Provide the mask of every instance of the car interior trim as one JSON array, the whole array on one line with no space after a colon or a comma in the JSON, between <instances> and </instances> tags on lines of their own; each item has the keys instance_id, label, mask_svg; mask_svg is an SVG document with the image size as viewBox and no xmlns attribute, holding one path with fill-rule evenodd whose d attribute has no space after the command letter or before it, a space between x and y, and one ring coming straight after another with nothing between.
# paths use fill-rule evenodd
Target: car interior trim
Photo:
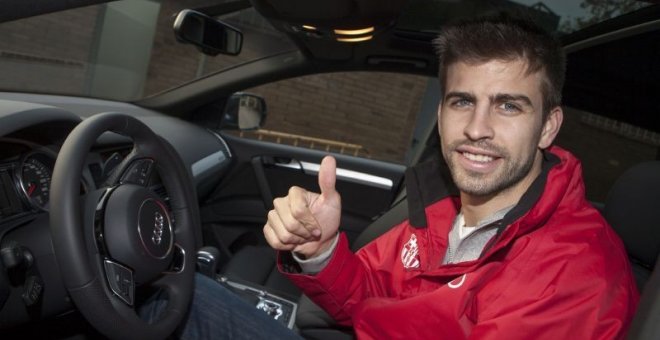
<instances>
[{"instance_id":1,"label":"car interior trim","mask_svg":"<svg viewBox=\"0 0 660 340\"><path fill-rule=\"evenodd\" d=\"M228 145L224 139L216 132L210 129L208 129L209 132L219 140L224 147L226 152L227 158L232 158L232 154L230 149Z\"/></svg>"},{"instance_id":2,"label":"car interior trim","mask_svg":"<svg viewBox=\"0 0 660 340\"><path fill-rule=\"evenodd\" d=\"M389 190L393 187L393 181L387 178L341 168L336 169L337 178L351 182L362 184ZM280 167L301 170L306 174L311 175L317 175L320 168L320 164L308 162L298 162L294 160L290 160L287 162L277 162L273 165Z\"/></svg>"},{"instance_id":3,"label":"car interior trim","mask_svg":"<svg viewBox=\"0 0 660 340\"><path fill-rule=\"evenodd\" d=\"M337 173L337 178L351 182L355 182L358 183L389 190L393 187L393 181L387 178L368 174L361 172L340 168L337 168L336 175ZM300 162L302 168L305 173L311 175L318 175L320 168L320 164L307 162Z\"/></svg>"},{"instance_id":4,"label":"car interior trim","mask_svg":"<svg viewBox=\"0 0 660 340\"><path fill-rule=\"evenodd\" d=\"M569 44L564 47L566 53L571 53L612 41L620 40L624 38L660 29L660 19L655 20L632 26L620 29L615 31L600 35L574 43Z\"/></svg>"},{"instance_id":5,"label":"car interior trim","mask_svg":"<svg viewBox=\"0 0 660 340\"><path fill-rule=\"evenodd\" d=\"M222 165L227 158L223 151L218 151L195 162L191 165L191 170L194 177L197 177L206 173L214 170Z\"/></svg>"}]
</instances>

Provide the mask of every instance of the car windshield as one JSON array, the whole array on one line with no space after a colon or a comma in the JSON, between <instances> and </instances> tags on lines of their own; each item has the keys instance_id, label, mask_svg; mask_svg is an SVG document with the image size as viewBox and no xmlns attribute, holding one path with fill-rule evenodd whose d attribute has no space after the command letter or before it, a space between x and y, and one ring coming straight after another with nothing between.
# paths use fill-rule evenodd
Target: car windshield
<instances>
[{"instance_id":1,"label":"car windshield","mask_svg":"<svg viewBox=\"0 0 660 340\"><path fill-rule=\"evenodd\" d=\"M293 44L282 34L271 27L269 23L251 7L220 16L221 20L241 30L244 36L243 48L238 56L221 56L211 57L201 53L193 46L177 42L172 27L175 15L181 10L187 8L196 9L218 4L218 1L200 0L164 0L160 1L118 1L32 17L0 24L0 74L0 90L71 95L128 101L135 101L190 82L236 65L294 49Z\"/></svg>"},{"instance_id":2,"label":"car windshield","mask_svg":"<svg viewBox=\"0 0 660 340\"><path fill-rule=\"evenodd\" d=\"M185 84L237 65L295 49L295 45L283 34L272 28L268 22L250 7L219 16L222 20L241 30L244 35L243 49L238 56L207 56L197 51L195 47L177 42L172 31L174 16L184 8L198 8L221 7L224 1L194 0L145 1L118 1L32 17L0 24L0 81L0 90L9 91L73 95L125 101L136 101ZM640 8L649 4L631 0L615 1L554 1L545 3L534 0L507 1L445 0L413 0L399 18L396 29L433 32L448 20L502 9L526 13L549 29L565 34Z\"/></svg>"}]
</instances>

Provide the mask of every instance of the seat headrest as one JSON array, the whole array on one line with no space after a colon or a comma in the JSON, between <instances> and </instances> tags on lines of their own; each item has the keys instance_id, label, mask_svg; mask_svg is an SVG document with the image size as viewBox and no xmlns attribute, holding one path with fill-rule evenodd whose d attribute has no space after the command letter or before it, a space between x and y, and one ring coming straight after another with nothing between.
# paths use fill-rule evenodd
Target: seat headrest
<instances>
[{"instance_id":1,"label":"seat headrest","mask_svg":"<svg viewBox=\"0 0 660 340\"><path fill-rule=\"evenodd\" d=\"M629 254L637 260L653 268L660 251L660 161L652 161L638 164L626 171L615 183L608 194L605 204L604 216L622 239Z\"/></svg>"}]
</instances>

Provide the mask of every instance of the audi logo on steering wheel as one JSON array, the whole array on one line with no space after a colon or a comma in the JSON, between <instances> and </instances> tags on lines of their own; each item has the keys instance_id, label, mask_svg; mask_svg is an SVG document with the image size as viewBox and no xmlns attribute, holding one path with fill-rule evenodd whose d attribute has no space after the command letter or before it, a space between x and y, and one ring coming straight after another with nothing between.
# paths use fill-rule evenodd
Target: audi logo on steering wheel
<instances>
[{"instance_id":1,"label":"audi logo on steering wheel","mask_svg":"<svg viewBox=\"0 0 660 340\"><path fill-rule=\"evenodd\" d=\"M152 241L155 245L159 245L162 241L162 236L164 228L164 218L160 212L155 212L154 219L154 224L153 235L151 239Z\"/></svg>"}]
</instances>

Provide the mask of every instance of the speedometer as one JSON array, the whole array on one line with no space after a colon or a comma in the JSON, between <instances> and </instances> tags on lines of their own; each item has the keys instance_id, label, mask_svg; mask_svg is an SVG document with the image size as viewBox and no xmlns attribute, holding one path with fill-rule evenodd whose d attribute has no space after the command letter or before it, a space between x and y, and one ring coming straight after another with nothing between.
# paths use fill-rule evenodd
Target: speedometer
<instances>
[{"instance_id":1,"label":"speedometer","mask_svg":"<svg viewBox=\"0 0 660 340\"><path fill-rule=\"evenodd\" d=\"M51 176L52 176L52 159L47 155L40 153L33 153L25 157L18 172L19 184L22 191L33 206L40 209L47 210L49 200Z\"/></svg>"}]
</instances>

